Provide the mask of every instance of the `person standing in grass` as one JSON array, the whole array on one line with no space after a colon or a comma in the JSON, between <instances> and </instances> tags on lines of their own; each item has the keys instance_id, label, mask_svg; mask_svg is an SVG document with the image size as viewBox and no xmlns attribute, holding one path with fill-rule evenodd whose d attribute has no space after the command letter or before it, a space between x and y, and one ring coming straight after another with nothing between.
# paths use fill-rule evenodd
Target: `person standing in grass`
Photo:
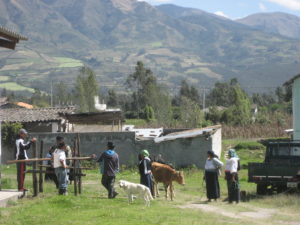
<instances>
[{"instance_id":1,"label":"person standing in grass","mask_svg":"<svg viewBox=\"0 0 300 225\"><path fill-rule=\"evenodd\" d=\"M53 153L53 168L54 166L56 176L58 181L59 195L67 195L68 180L67 175L66 152L66 146L64 142L60 142L57 147Z\"/></svg>"},{"instance_id":2,"label":"person standing in grass","mask_svg":"<svg viewBox=\"0 0 300 225\"><path fill-rule=\"evenodd\" d=\"M151 161L149 157L150 155L148 151L149 150L142 150L140 154L139 155L139 160L140 158L139 164L140 182L142 184L148 187L152 194L153 196L152 180L151 163Z\"/></svg>"},{"instance_id":3,"label":"person standing in grass","mask_svg":"<svg viewBox=\"0 0 300 225\"><path fill-rule=\"evenodd\" d=\"M227 180L228 198L228 202L231 203L234 201L237 203L239 203L240 197L240 189L239 184L238 171L240 168L239 158L234 149L229 149L228 152L228 160L226 161L225 172L225 179Z\"/></svg>"},{"instance_id":4,"label":"person standing in grass","mask_svg":"<svg viewBox=\"0 0 300 225\"><path fill-rule=\"evenodd\" d=\"M24 160L28 159L27 152L27 151L31 146L32 143L36 142L36 138L32 138L30 141L26 142L25 143L25 138L26 138L28 134L26 130L24 129L20 129L19 132L18 137L16 141L16 160ZM24 184L26 167L26 163L24 162L21 162L17 163L17 174L18 190L21 191L26 191L28 190L24 188Z\"/></svg>"},{"instance_id":5,"label":"person standing in grass","mask_svg":"<svg viewBox=\"0 0 300 225\"><path fill-rule=\"evenodd\" d=\"M211 202L211 199L214 199L216 201L219 197L220 199L220 187L218 179L219 174L219 170L223 165L223 164L216 156L213 151L209 150L211 151L206 152L208 157L205 164L205 173L204 177L206 184L206 191L208 202Z\"/></svg>"},{"instance_id":6,"label":"person standing in grass","mask_svg":"<svg viewBox=\"0 0 300 225\"><path fill-rule=\"evenodd\" d=\"M112 199L113 198L114 198L119 194L115 191L114 186L116 174L119 170L119 159L118 154L114 151L115 146L114 146L113 142L108 142L107 145L107 150L102 153L100 157L97 161L100 165L100 171L102 175L101 184L107 189L108 193L108 198Z\"/></svg>"}]
</instances>

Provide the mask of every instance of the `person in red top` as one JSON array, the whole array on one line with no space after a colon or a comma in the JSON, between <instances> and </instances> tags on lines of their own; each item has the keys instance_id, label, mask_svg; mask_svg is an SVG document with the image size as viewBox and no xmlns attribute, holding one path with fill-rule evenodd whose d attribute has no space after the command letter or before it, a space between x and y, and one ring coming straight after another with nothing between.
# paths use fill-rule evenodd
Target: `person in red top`
<instances>
[{"instance_id":1,"label":"person in red top","mask_svg":"<svg viewBox=\"0 0 300 225\"><path fill-rule=\"evenodd\" d=\"M26 142L25 141L24 139L26 138L28 134L26 130L24 129L20 129L19 132L19 136L17 140L16 141L16 160L21 160L28 159L27 152L27 151L30 147L32 143L36 142L36 138L32 138L30 141ZM26 163L24 162L21 162L17 163L17 172L18 190L21 191L26 191L26 189L24 187L25 173L26 167Z\"/></svg>"}]
</instances>

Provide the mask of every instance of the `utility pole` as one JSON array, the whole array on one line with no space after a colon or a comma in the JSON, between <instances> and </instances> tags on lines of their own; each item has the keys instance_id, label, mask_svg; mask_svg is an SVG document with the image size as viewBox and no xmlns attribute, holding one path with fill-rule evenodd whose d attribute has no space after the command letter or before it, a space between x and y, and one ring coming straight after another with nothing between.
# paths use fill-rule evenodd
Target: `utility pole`
<instances>
[{"instance_id":1,"label":"utility pole","mask_svg":"<svg viewBox=\"0 0 300 225\"><path fill-rule=\"evenodd\" d=\"M202 106L203 104L203 111L205 109L206 105L206 90L204 87L203 92L203 97L202 102L203 100Z\"/></svg>"},{"instance_id":2,"label":"utility pole","mask_svg":"<svg viewBox=\"0 0 300 225\"><path fill-rule=\"evenodd\" d=\"M51 97L50 95L51 100L51 104L50 102L51 107L53 107L53 80L51 80L51 88L50 93Z\"/></svg>"}]
</instances>

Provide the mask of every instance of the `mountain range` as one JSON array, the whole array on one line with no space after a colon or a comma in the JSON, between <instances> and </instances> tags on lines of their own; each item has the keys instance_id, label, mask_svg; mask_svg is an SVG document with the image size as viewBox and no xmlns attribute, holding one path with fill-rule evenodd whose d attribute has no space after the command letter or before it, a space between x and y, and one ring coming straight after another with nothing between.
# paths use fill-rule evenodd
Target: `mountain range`
<instances>
[{"instance_id":1,"label":"mountain range","mask_svg":"<svg viewBox=\"0 0 300 225\"><path fill-rule=\"evenodd\" d=\"M101 89L114 88L117 92L126 90L124 84L128 75L133 72L137 61L143 61L145 65L153 71L162 86L175 92L182 79L186 80L197 88L210 87L217 81L226 81L236 77L249 92L268 92L300 72L300 18L292 15L280 13L256 14L234 21L198 9L186 8L168 4L154 7L145 2L134 0L0 0L0 25L10 28L28 37L28 41L20 42L15 51L0 49L0 88L6 88L14 90L30 90L35 87L49 92L49 82L64 82L71 87L74 83L80 66L87 65L95 71Z\"/></svg>"}]
</instances>

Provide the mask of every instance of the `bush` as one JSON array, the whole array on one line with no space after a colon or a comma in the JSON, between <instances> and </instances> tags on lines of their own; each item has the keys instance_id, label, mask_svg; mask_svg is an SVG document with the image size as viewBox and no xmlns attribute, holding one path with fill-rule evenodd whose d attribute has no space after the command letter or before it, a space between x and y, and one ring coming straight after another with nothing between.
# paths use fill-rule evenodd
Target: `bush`
<instances>
[{"instance_id":1,"label":"bush","mask_svg":"<svg viewBox=\"0 0 300 225\"><path fill-rule=\"evenodd\" d=\"M4 144L9 145L13 145L17 135L19 131L22 127L22 124L18 123L4 123L1 128L2 136L2 140Z\"/></svg>"},{"instance_id":2,"label":"bush","mask_svg":"<svg viewBox=\"0 0 300 225\"><path fill-rule=\"evenodd\" d=\"M244 143L240 143L235 146L236 151L237 150L246 149L253 150L257 150L264 149L264 145L260 144L262 143L254 142L242 142Z\"/></svg>"}]
</instances>

